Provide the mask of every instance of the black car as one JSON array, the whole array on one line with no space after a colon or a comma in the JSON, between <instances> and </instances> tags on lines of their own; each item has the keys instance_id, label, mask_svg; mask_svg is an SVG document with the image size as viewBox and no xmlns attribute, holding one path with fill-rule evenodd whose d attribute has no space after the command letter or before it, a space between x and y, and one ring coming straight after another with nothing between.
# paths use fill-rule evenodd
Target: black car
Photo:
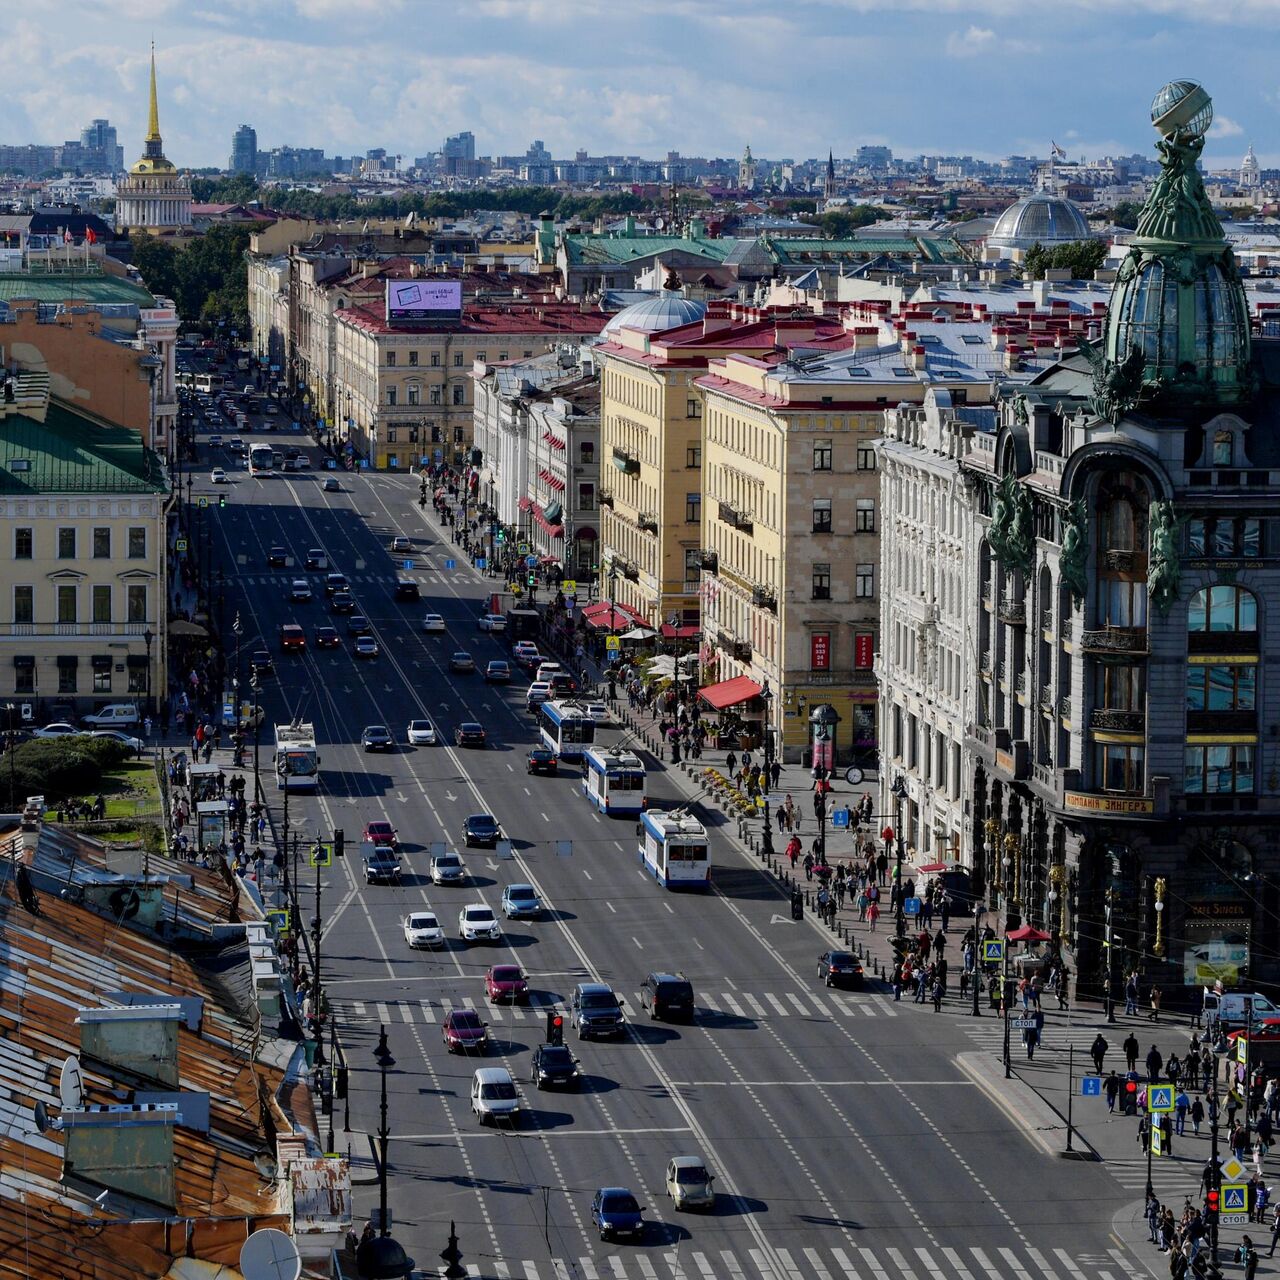
<instances>
[{"instance_id":1,"label":"black car","mask_svg":"<svg viewBox=\"0 0 1280 1280\"><path fill-rule=\"evenodd\" d=\"M339 592L348 592L350 583L344 573L332 572L326 575L325 584L325 594L332 597Z\"/></svg>"},{"instance_id":2,"label":"black car","mask_svg":"<svg viewBox=\"0 0 1280 1280\"><path fill-rule=\"evenodd\" d=\"M365 752L394 750L394 739L385 725L372 725L365 728L362 733L361 740L362 747Z\"/></svg>"},{"instance_id":3,"label":"black car","mask_svg":"<svg viewBox=\"0 0 1280 1280\"><path fill-rule=\"evenodd\" d=\"M366 884L387 883L398 884L401 876L401 862L399 856L388 846L367 846L363 856Z\"/></svg>"},{"instance_id":4,"label":"black car","mask_svg":"<svg viewBox=\"0 0 1280 1280\"><path fill-rule=\"evenodd\" d=\"M324 567L327 561L327 556L322 550L315 548L311 548L307 553L305 560L305 568L308 570L318 570Z\"/></svg>"},{"instance_id":5,"label":"black car","mask_svg":"<svg viewBox=\"0 0 1280 1280\"><path fill-rule=\"evenodd\" d=\"M266 650L257 650L252 653L250 660L250 671L259 676L269 676L274 674L274 667L270 652Z\"/></svg>"},{"instance_id":6,"label":"black car","mask_svg":"<svg viewBox=\"0 0 1280 1280\"><path fill-rule=\"evenodd\" d=\"M647 974L641 985L640 991L642 1002L651 1017L669 1020L692 1020L694 1013L694 998L692 985L684 976L661 972Z\"/></svg>"},{"instance_id":7,"label":"black car","mask_svg":"<svg viewBox=\"0 0 1280 1280\"><path fill-rule=\"evenodd\" d=\"M542 747L534 747L529 750L526 759L526 771L530 774L541 774L553 776L558 773L558 758L555 753L548 748Z\"/></svg>"},{"instance_id":8,"label":"black car","mask_svg":"<svg viewBox=\"0 0 1280 1280\"><path fill-rule=\"evenodd\" d=\"M531 1063L530 1080L538 1088L561 1086L576 1086L580 1081L581 1073L579 1064L567 1047L562 1045L545 1044L535 1049Z\"/></svg>"},{"instance_id":9,"label":"black car","mask_svg":"<svg viewBox=\"0 0 1280 1280\"><path fill-rule=\"evenodd\" d=\"M467 847L477 846L487 848L495 848L501 833L500 827L493 815L485 814L467 816L464 823L464 840Z\"/></svg>"},{"instance_id":10,"label":"black car","mask_svg":"<svg viewBox=\"0 0 1280 1280\"><path fill-rule=\"evenodd\" d=\"M361 636L371 633L371 627L367 618L360 614L353 614L348 617L347 628L348 634L352 636Z\"/></svg>"},{"instance_id":11,"label":"black car","mask_svg":"<svg viewBox=\"0 0 1280 1280\"><path fill-rule=\"evenodd\" d=\"M317 648L339 648L341 644L340 638L334 627L322 626L316 628L314 632L314 641Z\"/></svg>"},{"instance_id":12,"label":"black car","mask_svg":"<svg viewBox=\"0 0 1280 1280\"><path fill-rule=\"evenodd\" d=\"M841 950L831 950L824 953L818 958L817 975L827 987L842 986L858 989L863 988L864 976L863 967L852 952Z\"/></svg>"},{"instance_id":13,"label":"black car","mask_svg":"<svg viewBox=\"0 0 1280 1280\"><path fill-rule=\"evenodd\" d=\"M417 602L421 596L419 583L414 579L401 576L396 579L394 594L396 601Z\"/></svg>"},{"instance_id":14,"label":"black car","mask_svg":"<svg viewBox=\"0 0 1280 1280\"><path fill-rule=\"evenodd\" d=\"M578 692L578 683L574 677L566 672L557 672L550 675L549 682L554 696L572 694Z\"/></svg>"},{"instance_id":15,"label":"black car","mask_svg":"<svg viewBox=\"0 0 1280 1280\"><path fill-rule=\"evenodd\" d=\"M486 735L483 726L476 722L464 722L455 728L455 745L459 747L473 747L484 748L486 741Z\"/></svg>"},{"instance_id":16,"label":"black car","mask_svg":"<svg viewBox=\"0 0 1280 1280\"><path fill-rule=\"evenodd\" d=\"M357 606L354 598L347 590L335 592L331 600L331 610L337 614L352 614Z\"/></svg>"},{"instance_id":17,"label":"black car","mask_svg":"<svg viewBox=\"0 0 1280 1280\"><path fill-rule=\"evenodd\" d=\"M267 560L269 567L285 567L288 556L285 548L280 546L273 546L269 549Z\"/></svg>"}]
</instances>

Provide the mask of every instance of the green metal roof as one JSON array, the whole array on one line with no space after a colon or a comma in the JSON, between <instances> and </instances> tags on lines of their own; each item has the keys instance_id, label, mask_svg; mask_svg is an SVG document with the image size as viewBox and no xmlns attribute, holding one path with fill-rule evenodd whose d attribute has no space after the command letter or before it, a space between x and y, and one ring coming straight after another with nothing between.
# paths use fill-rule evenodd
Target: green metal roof
<instances>
[{"instance_id":1,"label":"green metal roof","mask_svg":"<svg viewBox=\"0 0 1280 1280\"><path fill-rule=\"evenodd\" d=\"M138 433L125 428L96 422L56 402L50 402L44 423L19 413L0 419L0 494L163 493L169 488L160 458L144 446ZM14 469L18 460L27 460L28 468Z\"/></svg>"},{"instance_id":2,"label":"green metal roof","mask_svg":"<svg viewBox=\"0 0 1280 1280\"><path fill-rule=\"evenodd\" d=\"M678 236L612 236L585 234L564 236L564 244L571 264L620 264L659 254L667 254L678 251L702 257L713 263L720 263L737 242L732 239L688 239Z\"/></svg>"},{"instance_id":3,"label":"green metal roof","mask_svg":"<svg viewBox=\"0 0 1280 1280\"><path fill-rule=\"evenodd\" d=\"M130 304L142 307L152 307L156 305L154 296L144 287L129 280L93 272L78 273L0 272L0 302L31 299L41 303L60 303L73 299L102 304Z\"/></svg>"}]
</instances>

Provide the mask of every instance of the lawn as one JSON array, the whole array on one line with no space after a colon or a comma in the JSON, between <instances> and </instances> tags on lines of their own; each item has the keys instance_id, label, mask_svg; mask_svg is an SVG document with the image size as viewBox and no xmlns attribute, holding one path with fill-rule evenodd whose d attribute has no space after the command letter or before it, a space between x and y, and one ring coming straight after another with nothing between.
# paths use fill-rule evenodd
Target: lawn
<instances>
[{"instance_id":1,"label":"lawn","mask_svg":"<svg viewBox=\"0 0 1280 1280\"><path fill-rule=\"evenodd\" d=\"M130 761L104 776L102 793L106 801L106 816L108 820L132 819L142 817L158 819L162 810L162 801L156 769L152 759Z\"/></svg>"}]
</instances>

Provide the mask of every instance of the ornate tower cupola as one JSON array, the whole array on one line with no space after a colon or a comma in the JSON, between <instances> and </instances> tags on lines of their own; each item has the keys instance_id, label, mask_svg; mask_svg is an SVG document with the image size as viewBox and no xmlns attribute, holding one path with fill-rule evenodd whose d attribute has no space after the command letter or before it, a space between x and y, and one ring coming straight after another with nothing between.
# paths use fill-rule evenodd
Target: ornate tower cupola
<instances>
[{"instance_id":1,"label":"ornate tower cupola","mask_svg":"<svg viewBox=\"0 0 1280 1280\"><path fill-rule=\"evenodd\" d=\"M1116 421L1139 404L1161 413L1197 413L1241 405L1251 397L1248 305L1235 259L1207 197L1197 164L1213 114L1210 95L1196 82L1183 80L1163 86L1151 105L1152 122L1161 136L1157 144L1162 170L1146 201L1131 247L1121 266L1109 301L1103 352L1090 354L1095 363L1095 406L1101 415Z\"/></svg>"}]
</instances>

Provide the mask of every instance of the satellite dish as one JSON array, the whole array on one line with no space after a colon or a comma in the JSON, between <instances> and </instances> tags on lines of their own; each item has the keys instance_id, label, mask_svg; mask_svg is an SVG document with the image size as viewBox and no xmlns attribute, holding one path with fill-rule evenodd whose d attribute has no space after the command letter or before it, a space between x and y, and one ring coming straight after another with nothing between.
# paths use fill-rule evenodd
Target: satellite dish
<instances>
[{"instance_id":1,"label":"satellite dish","mask_svg":"<svg viewBox=\"0 0 1280 1280\"><path fill-rule=\"evenodd\" d=\"M274 1228L264 1228L251 1234L242 1247L239 1258L239 1269L246 1280L297 1280L301 1273L301 1261L299 1252L293 1240L284 1232Z\"/></svg>"},{"instance_id":2,"label":"satellite dish","mask_svg":"<svg viewBox=\"0 0 1280 1280\"><path fill-rule=\"evenodd\" d=\"M274 1180L278 1172L278 1160L268 1151L264 1149L255 1153L253 1160L255 1167L264 1179Z\"/></svg>"},{"instance_id":3,"label":"satellite dish","mask_svg":"<svg viewBox=\"0 0 1280 1280\"><path fill-rule=\"evenodd\" d=\"M78 1057L74 1054L68 1056L62 1065L59 1083L59 1093L63 1110L79 1110L83 1104L83 1081Z\"/></svg>"},{"instance_id":4,"label":"satellite dish","mask_svg":"<svg viewBox=\"0 0 1280 1280\"><path fill-rule=\"evenodd\" d=\"M46 1132L49 1127L49 1120L47 1108L44 1102L38 1100L34 1105L34 1119L38 1130L42 1133Z\"/></svg>"}]
</instances>

